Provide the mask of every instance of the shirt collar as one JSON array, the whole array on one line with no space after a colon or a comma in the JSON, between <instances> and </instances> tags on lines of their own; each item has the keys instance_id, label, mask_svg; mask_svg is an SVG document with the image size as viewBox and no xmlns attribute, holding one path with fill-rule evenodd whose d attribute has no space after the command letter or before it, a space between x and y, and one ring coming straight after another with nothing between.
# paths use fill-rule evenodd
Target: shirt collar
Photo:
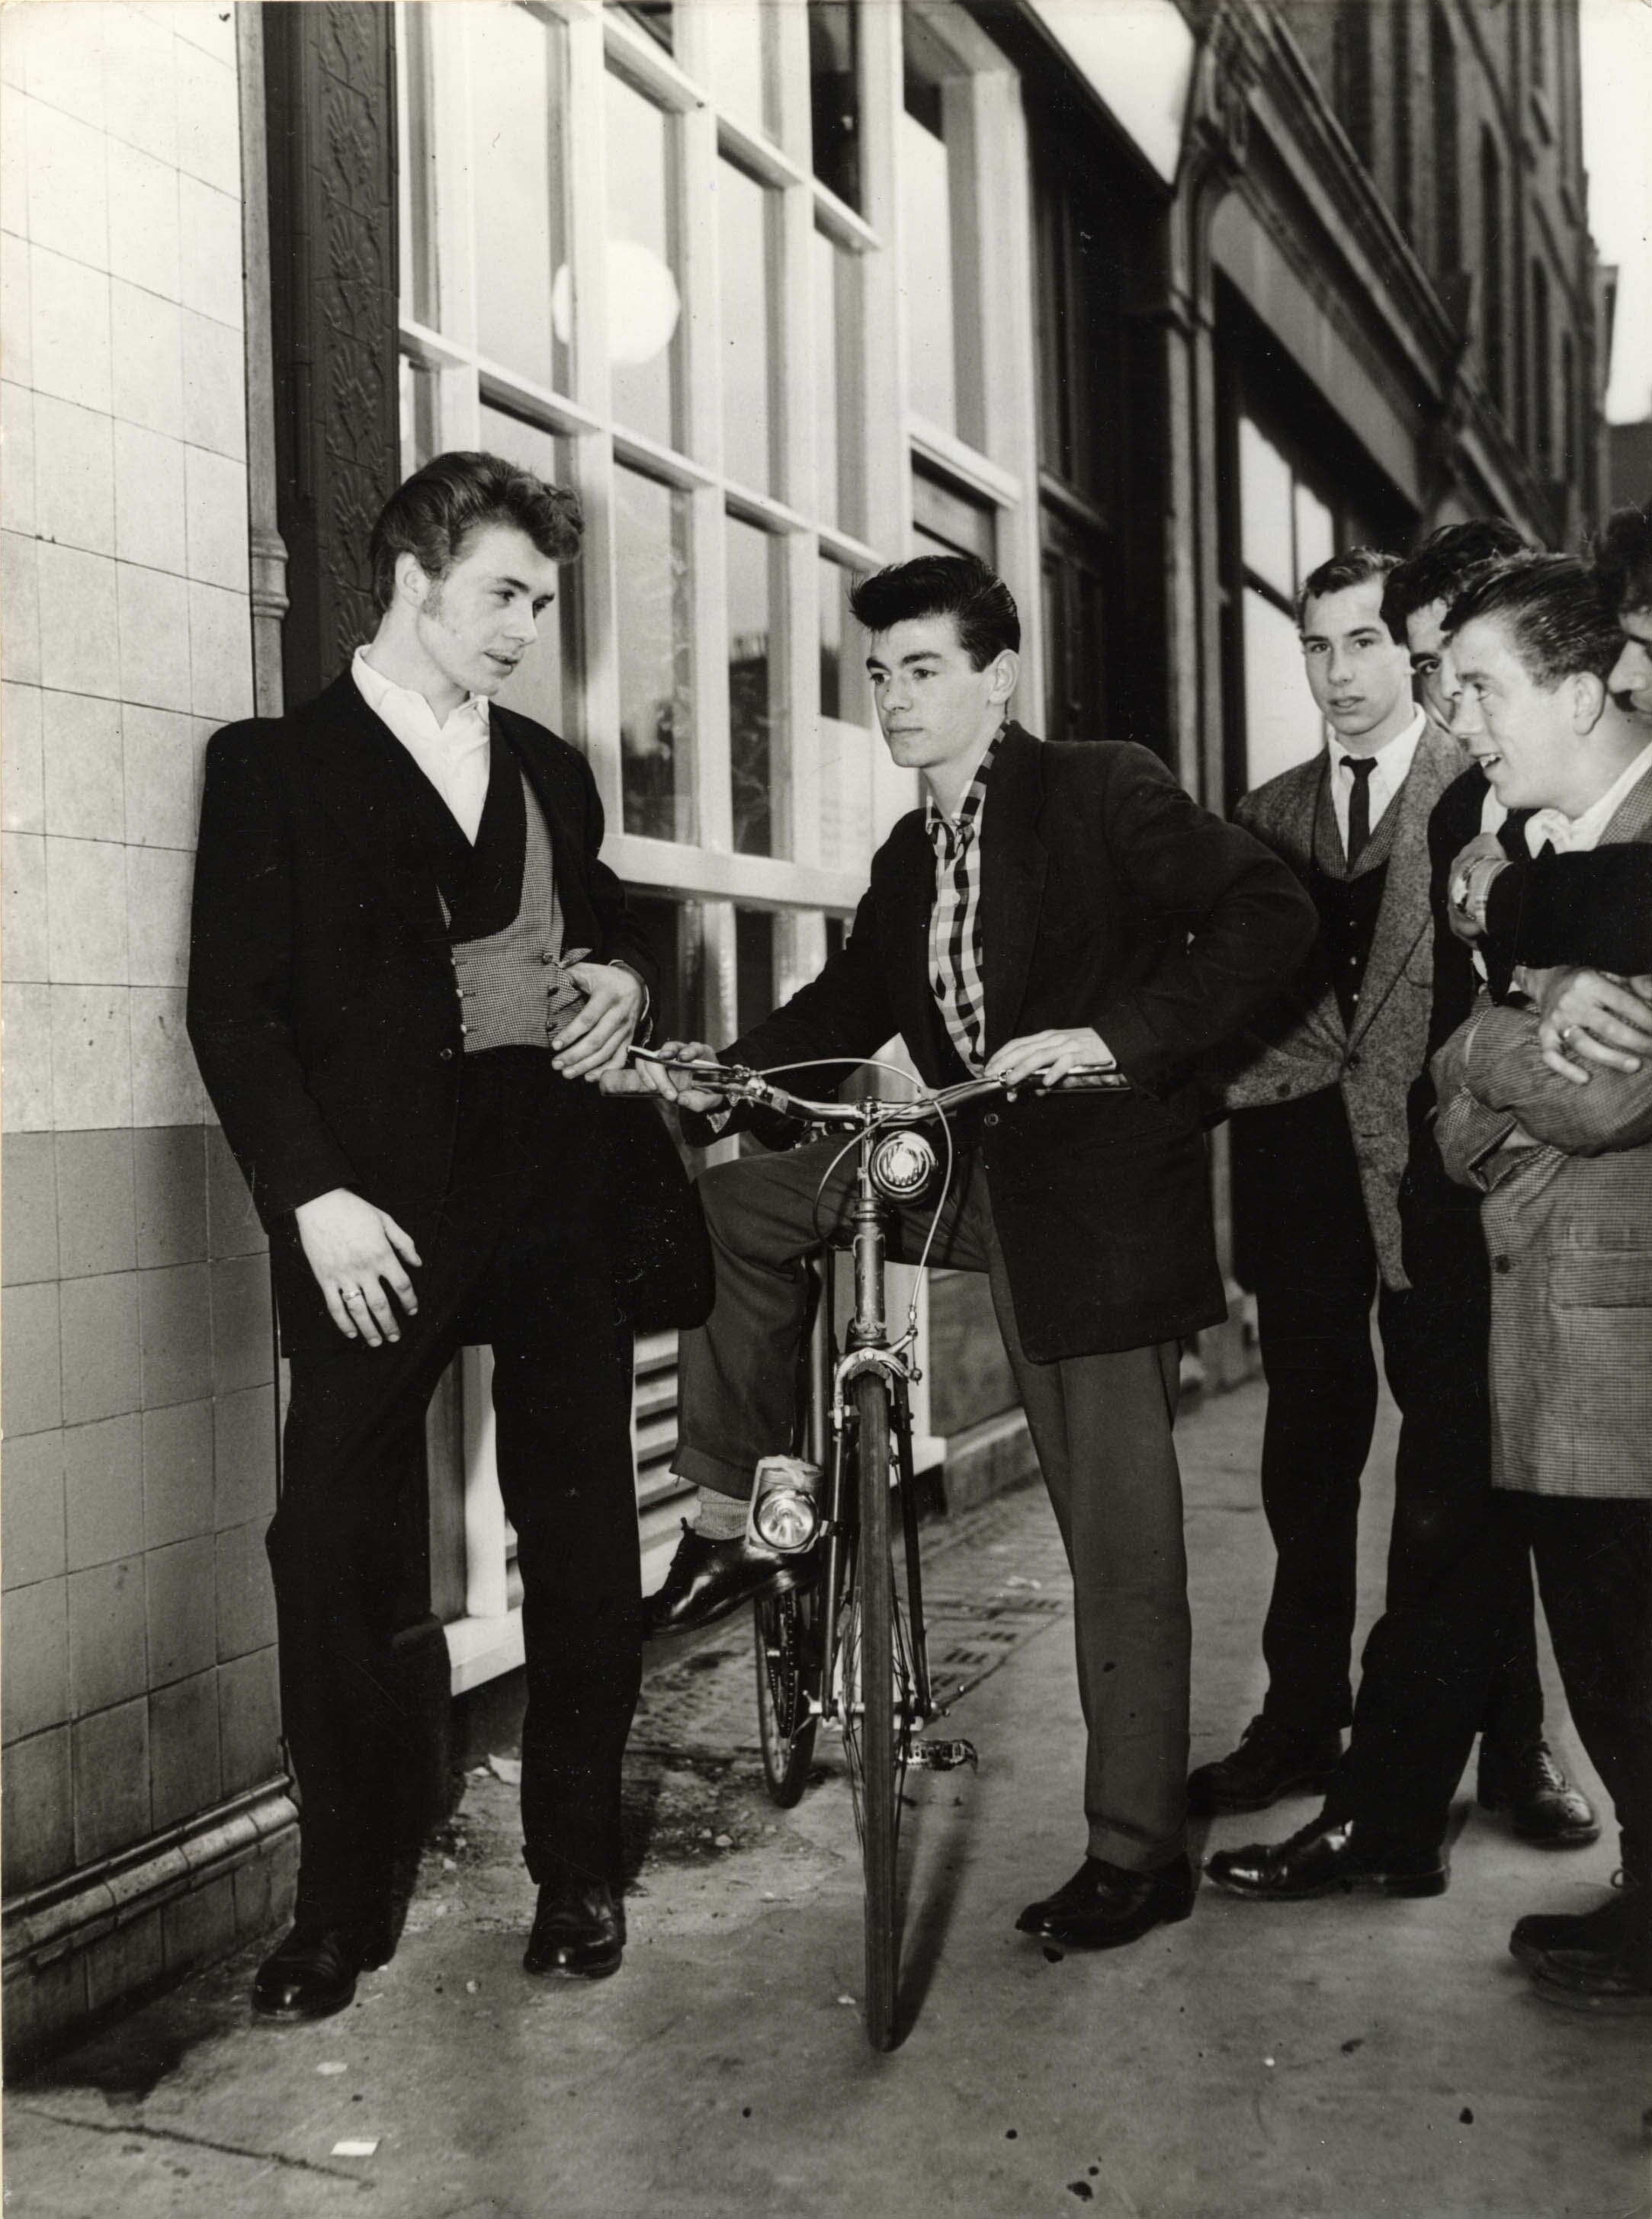
<instances>
[{"instance_id":1,"label":"shirt collar","mask_svg":"<svg viewBox=\"0 0 1652 2219\"><path fill-rule=\"evenodd\" d=\"M983 805L988 776L1008 727L1007 719L992 737L976 770L955 818L947 818L938 806L932 792L927 798L926 826L933 836L936 826L945 826L955 832L972 829Z\"/></svg>"},{"instance_id":2,"label":"shirt collar","mask_svg":"<svg viewBox=\"0 0 1652 2219\"><path fill-rule=\"evenodd\" d=\"M365 645L358 645L352 660L351 674L369 708L387 722L394 713L426 722L432 736L478 743L489 737L489 699L471 693L442 722L427 699L415 689L403 687L387 678L368 660Z\"/></svg>"},{"instance_id":3,"label":"shirt collar","mask_svg":"<svg viewBox=\"0 0 1652 2219\"><path fill-rule=\"evenodd\" d=\"M1366 759L1374 761L1390 792L1396 792L1404 783L1426 725L1426 712L1419 705L1408 724ZM1355 752L1347 748L1333 732L1327 731L1327 743L1333 771L1355 757Z\"/></svg>"},{"instance_id":4,"label":"shirt collar","mask_svg":"<svg viewBox=\"0 0 1652 2219\"><path fill-rule=\"evenodd\" d=\"M1652 768L1652 743L1647 743L1605 794L1579 817L1568 819L1562 811L1552 808L1537 811L1526 823L1525 834L1529 851L1535 858L1549 842L1559 852L1587 852L1594 848L1628 795Z\"/></svg>"}]
</instances>

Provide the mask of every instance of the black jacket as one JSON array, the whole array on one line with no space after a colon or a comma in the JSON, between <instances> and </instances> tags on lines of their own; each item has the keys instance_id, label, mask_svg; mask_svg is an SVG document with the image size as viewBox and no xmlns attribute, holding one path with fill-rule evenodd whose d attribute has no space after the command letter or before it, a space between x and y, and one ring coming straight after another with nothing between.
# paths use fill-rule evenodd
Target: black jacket
<instances>
[{"instance_id":1,"label":"black jacket","mask_svg":"<svg viewBox=\"0 0 1652 2219\"><path fill-rule=\"evenodd\" d=\"M1036 1360L1121 1349L1171 1339L1221 1319L1226 1305L1214 1246L1198 1094L1187 1082L1191 1066L1276 993L1312 948L1317 920L1292 873L1253 837L1196 805L1151 752L1131 744L1041 743L1012 724L993 762L982 822L982 929L988 1054L1017 1035L1051 1027L1094 1026L1133 1085L1128 1094L1022 1100L987 1113L978 1128L1022 1340ZM866 1057L897 1032L931 1085L956 1075L926 973L935 862L920 810L902 817L878 854L848 943L815 980L726 1051L726 1060L766 1068L823 1056Z\"/></svg>"},{"instance_id":2,"label":"black jacket","mask_svg":"<svg viewBox=\"0 0 1652 2219\"><path fill-rule=\"evenodd\" d=\"M208 1091L271 1239L277 1297L284 1319L307 1318L318 1307L290 1216L299 1203L338 1186L353 1189L413 1229L445 1191L455 1134L463 1054L448 936L431 856L413 818L390 732L370 711L347 672L305 709L280 720L251 720L220 730L208 745L195 886L188 1013L189 1031ZM590 947L596 960L624 960L657 993L657 965L613 873L599 859L604 816L589 767L577 751L538 724L495 704L490 712L494 743L512 749L549 825L568 946ZM670 1147L657 1116L638 1121L633 1105L610 1104L617 1131Z\"/></svg>"}]
</instances>

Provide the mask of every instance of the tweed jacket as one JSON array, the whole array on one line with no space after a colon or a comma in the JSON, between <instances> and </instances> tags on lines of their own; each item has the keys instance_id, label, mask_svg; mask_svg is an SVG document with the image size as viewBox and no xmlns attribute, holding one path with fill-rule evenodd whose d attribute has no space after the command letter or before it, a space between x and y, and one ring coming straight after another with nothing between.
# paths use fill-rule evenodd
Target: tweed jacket
<instances>
[{"instance_id":1,"label":"tweed jacket","mask_svg":"<svg viewBox=\"0 0 1652 2219\"><path fill-rule=\"evenodd\" d=\"M1491 1364L1495 1484L1545 1496L1652 1500L1652 1064L1632 1075L1596 1070L1585 1087L1551 1073L1541 1058L1535 1012L1484 1000L1434 1058L1440 1149L1449 1173L1484 1191L1481 1219L1492 1263ZM1628 795L1601 843L1652 842L1652 778ZM1537 1145L1508 1145L1519 1134Z\"/></svg>"},{"instance_id":2,"label":"tweed jacket","mask_svg":"<svg viewBox=\"0 0 1652 2219\"><path fill-rule=\"evenodd\" d=\"M1409 1150L1407 1094L1425 1064L1434 988L1428 824L1435 805L1463 769L1461 749L1432 721L1422 733L1401 792L1389 806L1398 812L1382 904L1352 1027L1346 1026L1325 962L1312 962L1210 1072L1223 1106L1230 1111L1297 1099L1334 1085L1341 1088L1357 1160L1363 1195L1384 1283L1394 1290L1407 1288L1397 1197ZM1234 812L1237 821L1288 862L1305 884L1309 877L1316 821L1329 773L1329 755L1283 773L1244 798Z\"/></svg>"}]
</instances>

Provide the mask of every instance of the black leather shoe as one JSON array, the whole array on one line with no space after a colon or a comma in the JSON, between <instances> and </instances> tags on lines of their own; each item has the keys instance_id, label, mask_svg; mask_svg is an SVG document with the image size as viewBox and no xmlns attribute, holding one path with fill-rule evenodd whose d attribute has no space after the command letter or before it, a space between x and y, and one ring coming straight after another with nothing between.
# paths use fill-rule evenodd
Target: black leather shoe
<instances>
[{"instance_id":1,"label":"black leather shoe","mask_svg":"<svg viewBox=\"0 0 1652 2219\"><path fill-rule=\"evenodd\" d=\"M1232 1893L1264 1900L1298 1900L1368 1886L1394 1897L1433 1897L1446 1892L1447 1874L1438 1850L1397 1850L1352 1824L1327 1823L1323 1816L1281 1843L1256 1844L1214 1855L1205 1867L1214 1882Z\"/></svg>"},{"instance_id":2,"label":"black leather shoe","mask_svg":"<svg viewBox=\"0 0 1652 2219\"><path fill-rule=\"evenodd\" d=\"M645 1630L651 1635L686 1632L715 1622L759 1597L781 1594L809 1584L819 1575L818 1549L784 1555L755 1545L743 1534L724 1540L705 1540L684 1520L681 1538L661 1588L644 1603Z\"/></svg>"},{"instance_id":3,"label":"black leather shoe","mask_svg":"<svg viewBox=\"0 0 1652 2219\"><path fill-rule=\"evenodd\" d=\"M1643 1892L1624 1883L1618 1892L1588 1912L1577 1914L1530 1914L1519 1919L1511 1932L1508 1947L1513 1957L1533 1970L1543 1957L1554 1952L1610 1959L1652 1924Z\"/></svg>"},{"instance_id":4,"label":"black leather shoe","mask_svg":"<svg viewBox=\"0 0 1652 2219\"><path fill-rule=\"evenodd\" d=\"M617 1973L622 1962L625 1935L624 1910L607 1882L568 1874L540 1885L536 1916L522 1963L531 1974L599 1980Z\"/></svg>"},{"instance_id":5,"label":"black leather shoe","mask_svg":"<svg viewBox=\"0 0 1652 2219\"><path fill-rule=\"evenodd\" d=\"M346 2009L354 1998L358 1973L365 1964L359 1932L352 1928L298 1924L259 1968L252 1989L252 2008L258 2017L289 2023L317 2020Z\"/></svg>"},{"instance_id":6,"label":"black leather shoe","mask_svg":"<svg viewBox=\"0 0 1652 2219\"><path fill-rule=\"evenodd\" d=\"M1027 1905L1016 1919L1017 1930L1071 1949L1100 1949L1123 1945L1140 1937L1157 1924L1185 1920L1192 1908L1196 1881L1186 1855L1150 1871L1130 1871L1090 1855L1066 1884L1050 1897Z\"/></svg>"},{"instance_id":7,"label":"black leather shoe","mask_svg":"<svg viewBox=\"0 0 1652 2219\"><path fill-rule=\"evenodd\" d=\"M1565 1777L1545 1742L1538 1742L1524 1750L1511 1751L1487 1746L1482 1740L1477 1774L1477 1801L1487 1812L1507 1812L1517 1837L1535 1846L1566 1849L1590 1845L1600 1837L1600 1823L1588 1799Z\"/></svg>"},{"instance_id":8,"label":"black leather shoe","mask_svg":"<svg viewBox=\"0 0 1652 2219\"><path fill-rule=\"evenodd\" d=\"M1334 1730L1306 1735L1279 1725L1264 1714L1253 1719L1243 1733L1238 1748L1224 1759L1196 1768L1188 1777L1189 1812L1198 1816L1265 1809L1291 1792L1324 1790L1341 1756L1341 1735Z\"/></svg>"},{"instance_id":9,"label":"black leather shoe","mask_svg":"<svg viewBox=\"0 0 1652 2219\"><path fill-rule=\"evenodd\" d=\"M1652 1954L1643 1943L1639 1950L1624 1950L1612 1955L1556 1951L1542 1955L1532 1973L1532 1992L1544 2001L1582 2012L1614 2017L1652 2016Z\"/></svg>"}]
</instances>

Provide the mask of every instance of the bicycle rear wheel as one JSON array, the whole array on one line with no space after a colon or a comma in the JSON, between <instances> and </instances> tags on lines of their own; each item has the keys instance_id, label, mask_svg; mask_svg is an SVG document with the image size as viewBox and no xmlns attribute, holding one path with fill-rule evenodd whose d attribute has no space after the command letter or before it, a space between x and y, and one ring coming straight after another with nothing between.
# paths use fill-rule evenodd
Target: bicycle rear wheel
<instances>
[{"instance_id":1,"label":"bicycle rear wheel","mask_svg":"<svg viewBox=\"0 0 1652 2219\"><path fill-rule=\"evenodd\" d=\"M896 2039L899 1954L897 1858L902 1791L916 1702L910 1638L895 1582L892 1545L891 1408L888 1383L880 1375L867 1371L853 1381L851 1393L860 1517L855 1590L844 1624L842 1642L844 1731L862 1850L865 1899L866 2027L869 2042L879 2050L891 2048Z\"/></svg>"},{"instance_id":2,"label":"bicycle rear wheel","mask_svg":"<svg viewBox=\"0 0 1652 2219\"><path fill-rule=\"evenodd\" d=\"M759 1601L753 1607L760 1746L769 1796L779 1807L792 1808L801 1799L815 1745L817 1719L810 1700L819 1690L821 1623L818 1586Z\"/></svg>"}]
</instances>

